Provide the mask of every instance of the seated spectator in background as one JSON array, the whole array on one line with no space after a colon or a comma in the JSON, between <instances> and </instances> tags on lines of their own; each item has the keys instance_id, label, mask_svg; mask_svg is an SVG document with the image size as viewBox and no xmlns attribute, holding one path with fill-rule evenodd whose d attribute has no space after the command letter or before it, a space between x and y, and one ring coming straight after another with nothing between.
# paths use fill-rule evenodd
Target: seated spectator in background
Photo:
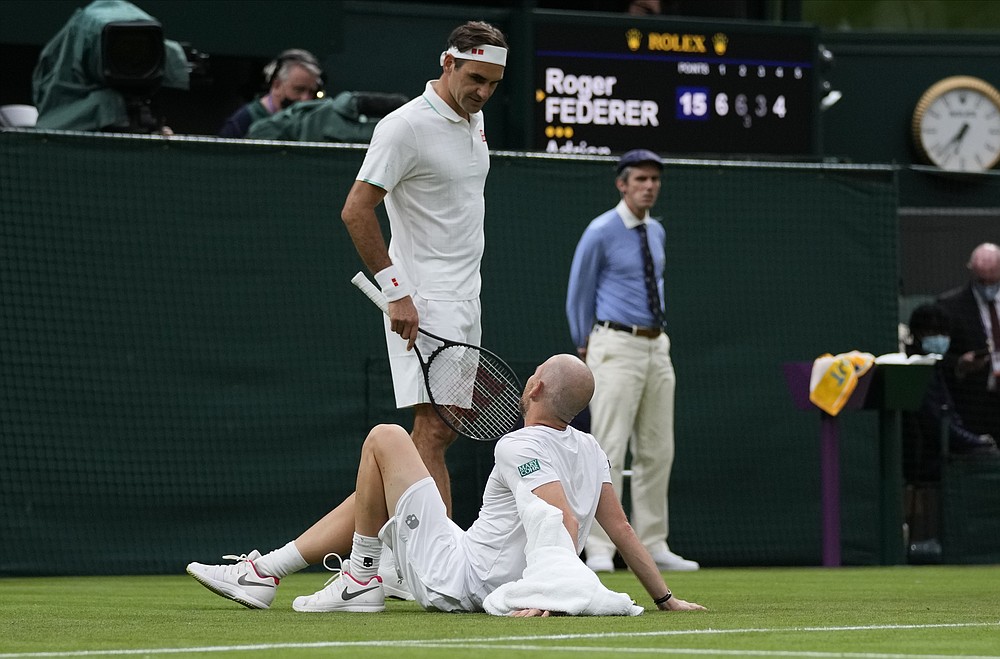
<instances>
[{"instance_id":1,"label":"seated spectator in background","mask_svg":"<svg viewBox=\"0 0 1000 659\"><path fill-rule=\"evenodd\" d=\"M943 427L947 428L947 451L956 454L1000 454L991 435L977 433L967 428L956 410L944 377L942 362L937 362L920 408L914 412L907 413L907 439L904 443L904 474L908 482L940 480L940 456L944 449ZM906 350L907 354L946 354L949 348L952 323L951 317L942 306L933 303L919 306L913 310L909 322L909 328L912 339Z\"/></svg>"},{"instance_id":2,"label":"seated spectator in background","mask_svg":"<svg viewBox=\"0 0 1000 659\"><path fill-rule=\"evenodd\" d=\"M299 102L284 110L254 122L246 133L246 138L294 141L361 143L369 143L378 120L408 101L407 97L401 94L370 92L352 92L344 91L331 98L324 98Z\"/></svg>"},{"instance_id":3,"label":"seated spectator in background","mask_svg":"<svg viewBox=\"0 0 1000 659\"><path fill-rule=\"evenodd\" d=\"M225 121L219 132L219 137L242 138L246 136L249 129L254 122L268 117L291 106L297 102L315 99L322 86L322 70L316 58L310 52L300 49L291 49L283 52L263 69L267 91L239 109Z\"/></svg>"},{"instance_id":4,"label":"seated spectator in background","mask_svg":"<svg viewBox=\"0 0 1000 659\"><path fill-rule=\"evenodd\" d=\"M974 249L967 264L970 276L965 285L940 295L937 302L951 315L952 327L950 348L944 360L946 378L958 412L969 429L976 433L1000 437L1000 317L1000 246L992 243L982 243Z\"/></svg>"},{"instance_id":5,"label":"seated spectator in background","mask_svg":"<svg viewBox=\"0 0 1000 659\"><path fill-rule=\"evenodd\" d=\"M905 519L909 533L909 560L913 563L939 562L942 550L939 540L939 486L944 453L969 456L1000 455L993 438L987 434L978 434L968 429L956 411L945 380L943 363L937 361L920 408L916 411L903 413L903 471L906 488L904 494ZM914 309L909 320L910 343L906 348L907 354L946 354L949 347L952 321L947 311L940 304L923 304Z\"/></svg>"}]
</instances>

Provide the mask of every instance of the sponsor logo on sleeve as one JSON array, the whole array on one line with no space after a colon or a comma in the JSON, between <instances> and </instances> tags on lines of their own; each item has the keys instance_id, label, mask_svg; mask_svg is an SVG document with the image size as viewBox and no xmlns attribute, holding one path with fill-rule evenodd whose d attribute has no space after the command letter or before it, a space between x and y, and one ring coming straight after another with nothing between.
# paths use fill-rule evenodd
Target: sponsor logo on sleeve
<instances>
[{"instance_id":1,"label":"sponsor logo on sleeve","mask_svg":"<svg viewBox=\"0 0 1000 659\"><path fill-rule=\"evenodd\" d=\"M518 469L520 476L523 477L540 470L539 460L535 459L519 466Z\"/></svg>"}]
</instances>

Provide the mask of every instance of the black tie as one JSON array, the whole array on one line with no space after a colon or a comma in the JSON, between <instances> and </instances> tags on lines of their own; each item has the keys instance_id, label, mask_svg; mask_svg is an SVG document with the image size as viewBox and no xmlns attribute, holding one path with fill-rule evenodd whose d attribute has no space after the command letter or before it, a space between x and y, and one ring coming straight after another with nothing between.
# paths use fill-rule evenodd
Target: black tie
<instances>
[{"instance_id":1,"label":"black tie","mask_svg":"<svg viewBox=\"0 0 1000 659\"><path fill-rule=\"evenodd\" d=\"M664 322L664 318L655 276L652 256L650 251L645 223L637 226L640 237L640 242L642 254L648 306L653 316L655 327L663 328Z\"/></svg>"}]
</instances>

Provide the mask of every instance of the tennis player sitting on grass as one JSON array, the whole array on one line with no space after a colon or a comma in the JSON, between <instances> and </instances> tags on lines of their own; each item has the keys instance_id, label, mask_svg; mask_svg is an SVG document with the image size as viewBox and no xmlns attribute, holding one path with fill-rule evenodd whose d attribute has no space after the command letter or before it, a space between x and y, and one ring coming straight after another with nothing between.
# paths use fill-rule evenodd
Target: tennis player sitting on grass
<instances>
[{"instance_id":1,"label":"tennis player sitting on grass","mask_svg":"<svg viewBox=\"0 0 1000 659\"><path fill-rule=\"evenodd\" d=\"M376 425L363 444L355 493L297 540L262 558L256 550L233 565L215 566L191 563L186 570L210 590L252 608L269 608L280 578L326 556L318 550L320 537L336 550L350 546L350 557L323 589L312 595L294 598L293 610L313 612L326 611L376 612L384 610L385 592L378 571L383 541L392 547L398 568L418 603L426 609L453 612L488 611L495 614L528 617L563 613L634 615L641 612L626 595L606 591L578 555L594 521L600 522L659 610L704 610L702 606L672 596L653 560L635 534L610 483L608 459L594 437L568 425L589 402L594 391L594 379L588 367L574 355L562 354L547 359L527 381L521 401L526 426L497 441L494 466L487 482L478 519L464 532L449 518L440 494L406 430L396 425ZM302 552L295 561L287 559L303 538ZM558 519L556 531L545 522Z\"/></svg>"}]
</instances>

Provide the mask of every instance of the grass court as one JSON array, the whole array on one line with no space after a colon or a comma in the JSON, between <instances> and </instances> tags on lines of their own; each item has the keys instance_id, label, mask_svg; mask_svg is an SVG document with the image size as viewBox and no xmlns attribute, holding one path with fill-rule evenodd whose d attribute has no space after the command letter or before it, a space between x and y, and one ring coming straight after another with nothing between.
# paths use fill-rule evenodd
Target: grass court
<instances>
[{"instance_id":1,"label":"grass court","mask_svg":"<svg viewBox=\"0 0 1000 659\"><path fill-rule=\"evenodd\" d=\"M271 610L253 611L214 595L179 570L177 576L0 578L0 659L39 657L358 657L363 659L580 657L585 659L636 657L838 657L861 658L1000 657L1000 566L900 566L851 568L709 568L693 573L666 573L667 581L678 596L707 605L709 612L664 613L649 609L640 617L516 619L477 614L426 613L413 603L388 600L386 612L375 614L308 614L292 612L291 599L321 588L327 576L318 572L298 573L283 580ZM650 605L632 573L620 571L602 577L609 588L630 593L642 606Z\"/></svg>"}]
</instances>

